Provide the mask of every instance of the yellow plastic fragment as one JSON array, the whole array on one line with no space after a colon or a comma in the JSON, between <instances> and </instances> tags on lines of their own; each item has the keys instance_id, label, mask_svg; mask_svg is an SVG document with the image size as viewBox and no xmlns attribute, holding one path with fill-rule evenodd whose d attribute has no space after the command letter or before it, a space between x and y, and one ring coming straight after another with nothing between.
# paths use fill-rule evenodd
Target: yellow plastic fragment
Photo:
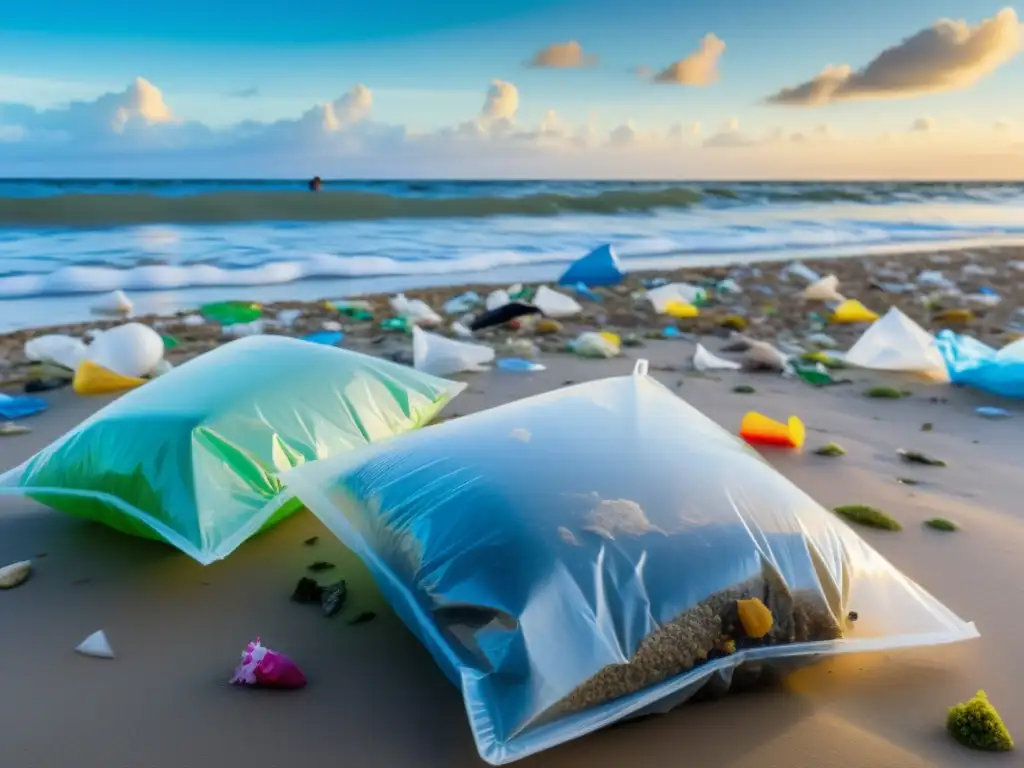
<instances>
[{"instance_id":1,"label":"yellow plastic fragment","mask_svg":"<svg viewBox=\"0 0 1024 768\"><path fill-rule=\"evenodd\" d=\"M698 308L691 304L680 301L670 301L665 305L664 312L673 318L684 319L693 318L699 316L700 312Z\"/></svg>"},{"instance_id":2,"label":"yellow plastic fragment","mask_svg":"<svg viewBox=\"0 0 1024 768\"><path fill-rule=\"evenodd\" d=\"M771 612L760 599L756 598L737 600L737 607L740 621L748 637L755 638L764 637L773 627L773 618Z\"/></svg>"}]
</instances>

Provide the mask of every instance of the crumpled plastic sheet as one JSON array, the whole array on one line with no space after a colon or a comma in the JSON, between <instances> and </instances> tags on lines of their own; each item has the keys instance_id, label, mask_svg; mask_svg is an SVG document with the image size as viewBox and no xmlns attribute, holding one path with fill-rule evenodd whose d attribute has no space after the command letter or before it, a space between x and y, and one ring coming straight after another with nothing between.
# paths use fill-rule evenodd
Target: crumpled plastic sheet
<instances>
[{"instance_id":1,"label":"crumpled plastic sheet","mask_svg":"<svg viewBox=\"0 0 1024 768\"><path fill-rule=\"evenodd\" d=\"M937 345L946 366L951 383L973 387L993 394L1015 398L1024 398L1024 339L1016 341L998 350L988 346L972 337L957 334L949 330L943 330L937 336Z\"/></svg>"},{"instance_id":2,"label":"crumpled plastic sheet","mask_svg":"<svg viewBox=\"0 0 1024 768\"><path fill-rule=\"evenodd\" d=\"M302 507L283 489L277 473L300 463L357 448L426 424L465 386L366 355L280 336L257 336L234 341L186 363L109 404L19 466L0 476L0 495L22 495L74 516L98 521L128 534L166 541L205 565L226 556L246 539Z\"/></svg>"},{"instance_id":3,"label":"crumpled plastic sheet","mask_svg":"<svg viewBox=\"0 0 1024 768\"><path fill-rule=\"evenodd\" d=\"M650 377L642 360L634 374L567 387L408 434L361 451L306 464L281 475L288 488L367 564L390 604L460 690L479 753L489 764L505 764L629 717L667 710L703 690L724 691L764 669L833 654L948 643L977 636L977 631L885 560L843 522L783 477L753 450ZM755 598L771 611L772 630L757 640L736 627L740 602Z\"/></svg>"}]
</instances>

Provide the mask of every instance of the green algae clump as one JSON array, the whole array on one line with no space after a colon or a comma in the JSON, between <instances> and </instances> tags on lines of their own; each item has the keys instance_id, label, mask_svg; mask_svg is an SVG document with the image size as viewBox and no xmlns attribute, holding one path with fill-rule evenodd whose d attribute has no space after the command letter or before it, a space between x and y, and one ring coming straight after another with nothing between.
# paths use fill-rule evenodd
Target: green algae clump
<instances>
[{"instance_id":1,"label":"green algae clump","mask_svg":"<svg viewBox=\"0 0 1024 768\"><path fill-rule=\"evenodd\" d=\"M938 531L951 532L959 530L959 526L955 523L944 518L930 518L932 519L925 520L923 524L928 527Z\"/></svg>"},{"instance_id":2,"label":"green algae clump","mask_svg":"<svg viewBox=\"0 0 1024 768\"><path fill-rule=\"evenodd\" d=\"M749 385L737 385L731 390L735 393L742 394L752 394L756 392L755 388Z\"/></svg>"},{"instance_id":3,"label":"green algae clump","mask_svg":"<svg viewBox=\"0 0 1024 768\"><path fill-rule=\"evenodd\" d=\"M896 520L882 510L866 505L846 505L833 508L833 512L848 521L857 524L882 530L893 531L902 531L902 525Z\"/></svg>"},{"instance_id":4,"label":"green algae clump","mask_svg":"<svg viewBox=\"0 0 1024 768\"><path fill-rule=\"evenodd\" d=\"M980 690L973 698L966 702L957 704L949 709L946 722L947 731L959 743L971 749L996 752L1010 751L1014 749L1013 740L998 713L990 703L984 691Z\"/></svg>"},{"instance_id":5,"label":"green algae clump","mask_svg":"<svg viewBox=\"0 0 1024 768\"><path fill-rule=\"evenodd\" d=\"M744 331L748 326L748 322L743 316L732 314L724 317L720 323L720 327L740 332Z\"/></svg>"},{"instance_id":6,"label":"green algae clump","mask_svg":"<svg viewBox=\"0 0 1024 768\"><path fill-rule=\"evenodd\" d=\"M834 442L830 442L818 448L814 452L815 455L831 457L838 457L846 454L846 451L841 446Z\"/></svg>"},{"instance_id":7,"label":"green algae clump","mask_svg":"<svg viewBox=\"0 0 1024 768\"><path fill-rule=\"evenodd\" d=\"M864 396L869 398L880 399L900 399L904 397L905 393L897 389L890 387L875 387L864 391Z\"/></svg>"}]
</instances>

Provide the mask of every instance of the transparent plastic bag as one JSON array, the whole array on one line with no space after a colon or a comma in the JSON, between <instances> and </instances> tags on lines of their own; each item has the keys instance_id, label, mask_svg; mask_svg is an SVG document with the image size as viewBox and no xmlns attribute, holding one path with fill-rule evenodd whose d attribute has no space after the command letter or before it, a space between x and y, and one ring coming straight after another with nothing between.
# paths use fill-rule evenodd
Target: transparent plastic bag
<instances>
[{"instance_id":1,"label":"transparent plastic bag","mask_svg":"<svg viewBox=\"0 0 1024 768\"><path fill-rule=\"evenodd\" d=\"M934 337L897 308L892 306L882 318L870 326L842 358L849 364L868 369L918 373L937 380L948 380L946 367Z\"/></svg>"},{"instance_id":2,"label":"transparent plastic bag","mask_svg":"<svg viewBox=\"0 0 1024 768\"><path fill-rule=\"evenodd\" d=\"M0 495L24 495L70 515L95 520L129 534L166 541L203 564L225 557L247 538L301 508L282 488L277 472L307 461L347 451L427 424L464 386L366 355L284 337L264 336L234 341L171 370L103 408L19 466L0 476Z\"/></svg>"},{"instance_id":3,"label":"transparent plastic bag","mask_svg":"<svg viewBox=\"0 0 1024 768\"><path fill-rule=\"evenodd\" d=\"M895 569L843 523L778 473L754 451L651 378L642 360L634 375L571 386L454 420L352 454L310 463L282 475L290 490L366 563L389 601L463 695L477 749L489 764L505 764L628 717L667 710L707 686L728 690L737 671L754 676L765 662L787 663L840 652L881 650L958 641L977 636L976 630ZM757 640L740 628L740 611L756 602L771 612L772 626Z\"/></svg>"}]
</instances>

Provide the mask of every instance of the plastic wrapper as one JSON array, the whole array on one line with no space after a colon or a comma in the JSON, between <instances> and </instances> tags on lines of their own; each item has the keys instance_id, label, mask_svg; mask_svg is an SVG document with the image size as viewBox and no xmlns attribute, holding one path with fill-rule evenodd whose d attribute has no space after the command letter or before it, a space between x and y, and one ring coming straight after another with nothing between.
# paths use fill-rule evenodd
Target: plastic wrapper
<instances>
[{"instance_id":1,"label":"plastic wrapper","mask_svg":"<svg viewBox=\"0 0 1024 768\"><path fill-rule=\"evenodd\" d=\"M24 463L0 476L0 494L24 495L68 514L101 522L123 532L166 541L204 564L226 556L248 537L300 508L282 489L277 473L306 461L330 456L427 424L464 386L369 356L288 338L265 336L235 341L183 364L109 404Z\"/></svg>"},{"instance_id":2,"label":"plastic wrapper","mask_svg":"<svg viewBox=\"0 0 1024 768\"><path fill-rule=\"evenodd\" d=\"M233 684L272 688L295 689L304 687L307 681L301 669L287 656L263 646L258 637L256 641L248 643L241 656L241 661L230 681Z\"/></svg>"},{"instance_id":3,"label":"plastic wrapper","mask_svg":"<svg viewBox=\"0 0 1024 768\"><path fill-rule=\"evenodd\" d=\"M948 376L945 364L935 338L896 307L892 307L881 319L871 325L842 358L849 364L869 369L918 373L936 380L947 380Z\"/></svg>"},{"instance_id":4,"label":"plastic wrapper","mask_svg":"<svg viewBox=\"0 0 1024 768\"><path fill-rule=\"evenodd\" d=\"M284 483L368 566L392 606L462 693L480 756L492 764L505 764L628 717L667 710L701 691L721 692L771 666L849 651L867 651L952 642L976 636L976 630L895 569L840 520L784 478L753 450L649 377L643 360L634 375L571 386L434 426L355 453L308 464L283 474Z\"/></svg>"},{"instance_id":5,"label":"plastic wrapper","mask_svg":"<svg viewBox=\"0 0 1024 768\"><path fill-rule=\"evenodd\" d=\"M994 349L971 337L944 330L937 335L937 345L946 366L950 382L968 386L1006 397L1024 398L1024 339L1016 341L998 350Z\"/></svg>"},{"instance_id":6,"label":"plastic wrapper","mask_svg":"<svg viewBox=\"0 0 1024 768\"><path fill-rule=\"evenodd\" d=\"M559 285L568 286L575 286L579 284L589 288L593 287L614 285L620 283L626 277L617 255L611 245L602 245L571 264L559 278Z\"/></svg>"}]
</instances>

